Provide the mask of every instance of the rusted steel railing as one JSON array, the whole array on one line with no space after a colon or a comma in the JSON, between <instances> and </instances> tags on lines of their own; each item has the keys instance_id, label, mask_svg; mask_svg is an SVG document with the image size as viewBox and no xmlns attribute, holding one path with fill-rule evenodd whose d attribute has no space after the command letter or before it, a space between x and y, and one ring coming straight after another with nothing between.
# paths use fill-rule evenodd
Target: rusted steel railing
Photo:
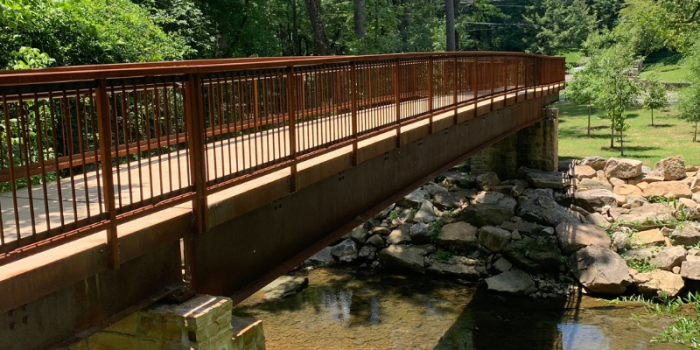
<instances>
[{"instance_id":1,"label":"rusted steel railing","mask_svg":"<svg viewBox=\"0 0 700 350\"><path fill-rule=\"evenodd\" d=\"M290 167L293 180L298 162L350 144L356 152L358 141L395 129L398 137L403 124L453 110L464 106L515 92L517 99L527 99L527 89L544 88L564 80L564 58L501 52L464 52L362 56L210 60L73 67L0 73L0 211L0 264L91 233L106 230L111 264L118 267L117 225L157 210L192 201L196 231L207 231L207 195L272 171Z\"/></svg>"}]
</instances>

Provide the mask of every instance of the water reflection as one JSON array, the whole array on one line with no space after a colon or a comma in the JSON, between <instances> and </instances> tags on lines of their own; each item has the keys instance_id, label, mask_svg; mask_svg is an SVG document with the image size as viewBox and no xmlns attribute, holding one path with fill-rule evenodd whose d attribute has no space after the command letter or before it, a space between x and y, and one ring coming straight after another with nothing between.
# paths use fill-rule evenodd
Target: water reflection
<instances>
[{"instance_id":1,"label":"water reflection","mask_svg":"<svg viewBox=\"0 0 700 350\"><path fill-rule=\"evenodd\" d=\"M650 339L672 321L654 317L644 325L631 317L631 313L643 313L641 307L636 309L607 307L602 303L585 297L544 301L504 296L486 292L483 288L466 287L449 280L435 280L417 276L398 276L389 274L363 275L349 270L333 269L313 270L309 275L310 287L292 298L270 303L260 303L261 295L254 296L234 309L234 315L263 319L268 350L321 349L354 349L507 350L587 350L591 349L618 350L685 349L677 345L648 343Z\"/></svg>"}]
</instances>

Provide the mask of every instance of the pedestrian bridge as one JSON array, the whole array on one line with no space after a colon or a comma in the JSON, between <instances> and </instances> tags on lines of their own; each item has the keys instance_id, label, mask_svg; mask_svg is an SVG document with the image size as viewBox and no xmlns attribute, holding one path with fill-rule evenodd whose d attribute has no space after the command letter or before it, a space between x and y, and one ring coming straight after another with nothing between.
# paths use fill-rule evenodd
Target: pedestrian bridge
<instances>
[{"instance_id":1,"label":"pedestrian bridge","mask_svg":"<svg viewBox=\"0 0 700 350\"><path fill-rule=\"evenodd\" d=\"M186 287L197 293L232 296L235 302L243 299L407 193L470 156L504 138L542 120L544 106L556 100L564 81L564 58L505 52L463 52L355 56L209 60L69 67L0 73L0 321L0 349L42 349L68 344L140 308Z\"/></svg>"}]
</instances>

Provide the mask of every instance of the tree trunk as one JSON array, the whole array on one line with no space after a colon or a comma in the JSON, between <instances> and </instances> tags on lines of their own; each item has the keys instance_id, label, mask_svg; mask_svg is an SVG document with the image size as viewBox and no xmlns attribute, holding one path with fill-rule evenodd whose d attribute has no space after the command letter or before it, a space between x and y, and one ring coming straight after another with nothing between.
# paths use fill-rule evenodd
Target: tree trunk
<instances>
[{"instance_id":1,"label":"tree trunk","mask_svg":"<svg viewBox=\"0 0 700 350\"><path fill-rule=\"evenodd\" d=\"M613 106L613 110L611 116L611 130L610 147L611 149L614 148L614 138L615 124L614 126L615 118L615 109Z\"/></svg>"},{"instance_id":2,"label":"tree trunk","mask_svg":"<svg viewBox=\"0 0 700 350\"><path fill-rule=\"evenodd\" d=\"M621 152L621 156L624 156L624 151L623 136L623 132L621 127L620 134L620 143L621 147L620 148Z\"/></svg>"},{"instance_id":3,"label":"tree trunk","mask_svg":"<svg viewBox=\"0 0 700 350\"><path fill-rule=\"evenodd\" d=\"M445 8L446 12L446 32L447 44L446 51L456 51L455 25L454 8L454 0L446 0Z\"/></svg>"},{"instance_id":4,"label":"tree trunk","mask_svg":"<svg viewBox=\"0 0 700 350\"><path fill-rule=\"evenodd\" d=\"M325 56L330 55L330 51L328 41L321 17L320 6L320 0L305 0L306 5L313 31L314 41L314 55L320 55Z\"/></svg>"},{"instance_id":5,"label":"tree trunk","mask_svg":"<svg viewBox=\"0 0 700 350\"><path fill-rule=\"evenodd\" d=\"M587 133L588 137L590 137L591 123L591 108L589 104L588 106L588 124Z\"/></svg>"},{"instance_id":6,"label":"tree trunk","mask_svg":"<svg viewBox=\"0 0 700 350\"><path fill-rule=\"evenodd\" d=\"M299 32L297 14L298 13L297 8L297 0L291 0L292 5L293 21L292 37L294 48L294 54L298 56L302 55L302 46L301 40L299 36Z\"/></svg>"},{"instance_id":7,"label":"tree trunk","mask_svg":"<svg viewBox=\"0 0 700 350\"><path fill-rule=\"evenodd\" d=\"M650 125L654 126L654 110L652 107L651 112L651 118L652 124Z\"/></svg>"},{"instance_id":8,"label":"tree trunk","mask_svg":"<svg viewBox=\"0 0 700 350\"><path fill-rule=\"evenodd\" d=\"M359 39L363 38L366 34L365 20L366 12L366 7L365 0L353 0L354 26L354 30L357 38Z\"/></svg>"},{"instance_id":9,"label":"tree trunk","mask_svg":"<svg viewBox=\"0 0 700 350\"><path fill-rule=\"evenodd\" d=\"M698 124L698 123L696 120L695 126L695 130L694 135L693 142L696 142L697 140Z\"/></svg>"}]
</instances>

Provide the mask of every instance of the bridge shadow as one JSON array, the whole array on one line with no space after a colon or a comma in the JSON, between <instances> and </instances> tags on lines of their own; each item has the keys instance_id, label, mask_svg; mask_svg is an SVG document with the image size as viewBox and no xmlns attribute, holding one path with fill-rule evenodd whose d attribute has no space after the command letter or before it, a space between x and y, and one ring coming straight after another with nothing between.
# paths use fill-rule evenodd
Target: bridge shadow
<instances>
[{"instance_id":1,"label":"bridge shadow","mask_svg":"<svg viewBox=\"0 0 700 350\"><path fill-rule=\"evenodd\" d=\"M473 298L454 323L443 335L433 350L474 350L488 349L511 350L566 350L571 348L565 343L576 337L567 329L579 319L581 292L568 298L546 299L535 299L528 297L503 295L487 291L485 285L477 288Z\"/></svg>"}]
</instances>

